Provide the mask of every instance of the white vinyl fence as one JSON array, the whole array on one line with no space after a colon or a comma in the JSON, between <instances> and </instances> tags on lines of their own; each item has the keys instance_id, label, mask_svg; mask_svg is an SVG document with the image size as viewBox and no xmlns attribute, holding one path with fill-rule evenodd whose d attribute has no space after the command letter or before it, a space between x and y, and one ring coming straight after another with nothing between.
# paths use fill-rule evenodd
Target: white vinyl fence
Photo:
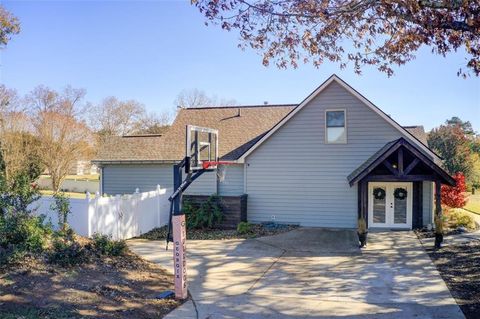
<instances>
[{"instance_id":1,"label":"white vinyl fence","mask_svg":"<svg viewBox=\"0 0 480 319\"><path fill-rule=\"evenodd\" d=\"M74 229L77 234L89 237L96 233L112 236L113 239L126 239L141 235L156 227L160 227L168 224L169 212L170 205L168 198L173 190L158 187L155 191L141 193L137 192L130 195L117 195L114 197L101 197L97 194L96 198L92 198L87 194L87 199L70 199L70 207L72 212L68 217L68 223ZM54 198L44 196L32 205L37 214L44 214L54 225L58 225L58 216L56 212L51 209Z\"/></svg>"}]
</instances>

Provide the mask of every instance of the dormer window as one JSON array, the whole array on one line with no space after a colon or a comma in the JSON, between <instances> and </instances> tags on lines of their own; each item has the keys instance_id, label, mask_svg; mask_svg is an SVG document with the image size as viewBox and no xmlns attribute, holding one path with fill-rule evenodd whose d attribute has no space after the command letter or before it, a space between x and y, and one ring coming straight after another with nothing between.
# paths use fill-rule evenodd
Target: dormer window
<instances>
[{"instance_id":1,"label":"dormer window","mask_svg":"<svg viewBox=\"0 0 480 319\"><path fill-rule=\"evenodd\" d=\"M325 136L326 143L331 144L343 144L347 143L346 120L346 110L326 110L326 128L325 132L326 138Z\"/></svg>"}]
</instances>

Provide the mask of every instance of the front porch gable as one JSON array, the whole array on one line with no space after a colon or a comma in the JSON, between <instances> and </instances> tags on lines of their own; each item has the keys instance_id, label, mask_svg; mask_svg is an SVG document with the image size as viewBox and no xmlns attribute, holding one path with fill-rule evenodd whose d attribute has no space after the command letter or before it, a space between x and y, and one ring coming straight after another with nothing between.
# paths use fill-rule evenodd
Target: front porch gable
<instances>
[{"instance_id":1,"label":"front porch gable","mask_svg":"<svg viewBox=\"0 0 480 319\"><path fill-rule=\"evenodd\" d=\"M440 202L440 184L455 185L455 181L447 172L415 146L403 138L401 138L386 144L348 176L348 181L351 186L358 184L358 218L363 218L368 223L374 218L368 214L373 210L372 195L369 185L380 185L382 189L392 191L390 184L397 183L408 183L411 187L411 193L407 196L412 196L406 211L412 215L408 215L409 227L415 228L419 228L423 226L422 202L423 198L422 182L426 181L435 182L435 214L436 218L440 218L442 213ZM388 204L386 200L378 205L384 205L386 211L390 209L392 215L394 209L393 198L390 193ZM389 216L385 217L381 215L381 218L393 220L393 217ZM385 220L385 226L389 224Z\"/></svg>"}]
</instances>

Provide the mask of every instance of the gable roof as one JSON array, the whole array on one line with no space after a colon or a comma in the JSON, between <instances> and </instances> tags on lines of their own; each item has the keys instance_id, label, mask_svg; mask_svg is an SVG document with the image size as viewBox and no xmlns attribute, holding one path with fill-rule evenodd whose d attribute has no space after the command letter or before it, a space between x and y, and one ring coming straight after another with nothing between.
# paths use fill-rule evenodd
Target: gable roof
<instances>
[{"instance_id":1,"label":"gable roof","mask_svg":"<svg viewBox=\"0 0 480 319\"><path fill-rule=\"evenodd\" d=\"M181 161L185 155L185 128L187 124L213 128L219 130L219 155L222 160L236 161L242 163L247 156L324 89L333 81L337 82L401 132L406 138L428 154L433 156L436 163L440 162L440 158L427 147L426 135L423 126L410 126L402 127L342 80L334 74L299 104L264 105L188 108L179 110L175 120L168 130L161 135L144 135L117 137L110 137L102 146L93 162L100 163L127 163L131 162L166 163Z\"/></svg>"},{"instance_id":2,"label":"gable roof","mask_svg":"<svg viewBox=\"0 0 480 319\"><path fill-rule=\"evenodd\" d=\"M440 160L440 158L421 141L408 130L409 129L404 128L381 110L357 91L341 79L337 75L333 74L286 116L256 143L241 156L238 160L240 162L244 162L245 158L250 154L296 114L312 100L331 84L332 82L336 82L349 92L356 97L377 114L394 127L401 133L411 142L431 156Z\"/></svg>"},{"instance_id":3,"label":"gable roof","mask_svg":"<svg viewBox=\"0 0 480 319\"><path fill-rule=\"evenodd\" d=\"M409 150L411 152L420 160L426 164L446 183L452 186L455 186L455 181L442 167L426 156L424 154L417 146L402 137L396 140L387 143L369 158L350 174L348 175L347 179L351 187L366 176L376 167L382 163L385 158L389 156L402 146Z\"/></svg>"},{"instance_id":4,"label":"gable roof","mask_svg":"<svg viewBox=\"0 0 480 319\"><path fill-rule=\"evenodd\" d=\"M297 105L291 104L285 105L265 105L243 106L217 107L192 108L180 109L173 124L162 136L154 135L115 137L109 138L102 146L93 162L101 163L116 162L175 162L183 159L185 155L185 128L187 124L218 129L219 133L219 157L223 160L235 160L251 147Z\"/></svg>"}]
</instances>

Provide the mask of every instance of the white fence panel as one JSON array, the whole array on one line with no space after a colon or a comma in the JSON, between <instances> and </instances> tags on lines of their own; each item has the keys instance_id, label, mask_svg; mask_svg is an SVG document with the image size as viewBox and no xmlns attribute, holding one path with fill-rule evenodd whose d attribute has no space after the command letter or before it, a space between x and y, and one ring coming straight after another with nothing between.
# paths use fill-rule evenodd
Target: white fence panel
<instances>
[{"instance_id":1,"label":"white fence panel","mask_svg":"<svg viewBox=\"0 0 480 319\"><path fill-rule=\"evenodd\" d=\"M89 203L88 200L82 199L70 199L70 205L72 213L68 217L68 221L71 226L75 231L77 233L82 236L89 236L88 221L88 207ZM31 207L35 210L38 215L42 214L46 216L46 221L51 221L56 229L58 225L58 214L50 208L53 203L54 203L54 199L51 197L42 197L41 199L33 203Z\"/></svg>"},{"instance_id":2,"label":"white fence panel","mask_svg":"<svg viewBox=\"0 0 480 319\"><path fill-rule=\"evenodd\" d=\"M168 196L172 193L172 189L163 189L157 188L157 190L151 192L139 194L141 196L139 201L137 209L141 218L139 218L139 232L142 234L152 229L152 225L155 225L155 227L160 227L168 224L170 204L168 200Z\"/></svg>"},{"instance_id":3,"label":"white fence panel","mask_svg":"<svg viewBox=\"0 0 480 319\"><path fill-rule=\"evenodd\" d=\"M163 226L168 224L170 204L168 197L173 189L162 189L159 185L155 191L112 197L101 197L97 194L96 198L78 199L70 199L70 206L72 213L68 217L68 221L71 227L80 235L89 237L96 233L108 235L115 239L126 239L138 236L149 231L153 228ZM43 197L38 201L32 205L37 214L45 214L50 221L56 226L58 223L58 218L57 213L50 208L54 200L52 197Z\"/></svg>"}]
</instances>

